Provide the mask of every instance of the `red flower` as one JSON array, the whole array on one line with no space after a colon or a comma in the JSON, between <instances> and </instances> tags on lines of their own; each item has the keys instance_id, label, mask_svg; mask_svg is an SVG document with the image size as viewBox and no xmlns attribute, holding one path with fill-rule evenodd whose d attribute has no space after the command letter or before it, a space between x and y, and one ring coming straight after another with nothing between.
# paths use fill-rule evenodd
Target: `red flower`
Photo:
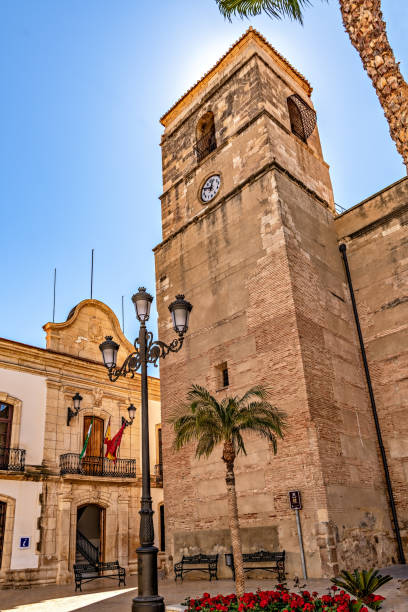
<instances>
[{"instance_id":1,"label":"red flower","mask_svg":"<svg viewBox=\"0 0 408 612\"><path fill-rule=\"evenodd\" d=\"M360 612L368 612L368 610L366 606L363 606L360 610Z\"/></svg>"},{"instance_id":2,"label":"red flower","mask_svg":"<svg viewBox=\"0 0 408 612\"><path fill-rule=\"evenodd\" d=\"M303 606L302 611L305 612L311 612L313 611L313 607L311 603L307 603Z\"/></svg>"},{"instance_id":3,"label":"red flower","mask_svg":"<svg viewBox=\"0 0 408 612\"><path fill-rule=\"evenodd\" d=\"M313 590L312 595L313 597L317 597L318 596L318 592L314 591Z\"/></svg>"},{"instance_id":4,"label":"red flower","mask_svg":"<svg viewBox=\"0 0 408 612\"><path fill-rule=\"evenodd\" d=\"M379 595L374 595L372 599L373 602L381 601L385 600L385 598Z\"/></svg>"}]
</instances>

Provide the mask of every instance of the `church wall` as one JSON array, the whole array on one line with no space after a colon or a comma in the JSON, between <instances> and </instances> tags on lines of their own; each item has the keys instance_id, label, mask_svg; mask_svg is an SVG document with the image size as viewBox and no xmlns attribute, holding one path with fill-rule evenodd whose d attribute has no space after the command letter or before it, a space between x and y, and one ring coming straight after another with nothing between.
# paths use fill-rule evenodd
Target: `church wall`
<instances>
[{"instance_id":1,"label":"church wall","mask_svg":"<svg viewBox=\"0 0 408 612\"><path fill-rule=\"evenodd\" d=\"M167 125L162 141L164 193L162 197L163 241L155 250L160 339L168 342L173 336L166 309L176 292L183 292L194 305L189 331L183 350L161 366L164 452L164 481L170 562L179 560L183 553L229 551L229 542L223 465L216 453L209 460L195 460L192 446L177 453L172 449L172 425L168 422L184 399L190 383L203 384L220 398L261 382L270 385L275 403L288 414L289 429L276 457L262 441L248 436L248 456L237 460L238 507L243 531L244 551L260 548L258 536L262 531L271 549L287 549L289 574L300 573L300 561L293 513L288 509L288 490L301 489L304 507L301 514L309 576L331 576L340 569L390 564L397 555L351 308L334 222L333 198L327 163L323 161L317 128L305 144L291 133L286 98L294 92L309 100L297 84L254 43L229 68L198 84L196 93ZM218 148L197 164L193 156L196 121L206 110L213 110ZM212 172L221 174L221 192L208 204L200 203L199 187ZM219 365L227 363L230 381L228 389L221 388ZM230 575L223 566L220 575Z\"/></svg>"},{"instance_id":2,"label":"church wall","mask_svg":"<svg viewBox=\"0 0 408 612\"><path fill-rule=\"evenodd\" d=\"M165 244L157 254L158 278L167 272L168 283L163 288L158 282L159 334L167 342L172 336L167 324L166 306L172 294L182 288L194 305L190 330L184 349L161 369L164 440L164 484L169 542L174 535L172 554L176 560L184 553L198 552L199 545L206 552L227 552L229 548L224 466L216 452L208 461L194 459L192 448L175 454L171 447L173 438L171 425L167 422L184 398L190 383L204 384L219 396L243 392L251 385L262 382L271 386L275 403L289 414L289 430L284 442L279 443L278 455L274 457L267 444L256 437L247 439L248 456L239 458L236 464L239 512L248 550L259 549L261 529L275 549L287 549L289 573L301 573L294 513L288 509L288 490L302 488L305 506L302 515L310 575L321 575L319 550L316 543L319 507L325 508L325 492L320 471L317 438L309 413L282 222L279 198L267 197L275 180L271 172L247 187L215 210ZM227 361L231 386L226 390L220 389L216 365ZM195 533L202 529L206 536Z\"/></svg>"},{"instance_id":3,"label":"church wall","mask_svg":"<svg viewBox=\"0 0 408 612\"><path fill-rule=\"evenodd\" d=\"M320 512L327 515L319 523L319 542L328 545L328 552L321 551L329 572L337 567L351 569L358 565L362 567L386 565L396 558L395 544L390 522L383 475L378 458L374 424L371 415L348 292L341 258L338 249L332 213L324 208L284 175L277 172L277 189L282 205L282 212L303 362L311 417L316 429L328 508Z\"/></svg>"},{"instance_id":4,"label":"church wall","mask_svg":"<svg viewBox=\"0 0 408 612\"><path fill-rule=\"evenodd\" d=\"M408 428L406 416L408 404L408 322L408 179L404 178L364 201L334 220L339 241L346 244L349 264L368 360L383 439L388 461L405 552L408 556ZM378 453L378 445L374 435L372 439ZM372 422L371 408L366 418Z\"/></svg>"}]
</instances>

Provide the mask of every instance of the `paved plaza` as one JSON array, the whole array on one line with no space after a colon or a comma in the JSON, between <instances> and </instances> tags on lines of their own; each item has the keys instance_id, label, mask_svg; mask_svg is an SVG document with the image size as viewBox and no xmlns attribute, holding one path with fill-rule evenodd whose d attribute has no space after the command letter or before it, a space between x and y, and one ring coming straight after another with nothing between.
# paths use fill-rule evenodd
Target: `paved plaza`
<instances>
[{"instance_id":1,"label":"paved plaza","mask_svg":"<svg viewBox=\"0 0 408 612\"><path fill-rule=\"evenodd\" d=\"M112 581L105 579L94 581L83 586L83 592L75 594L73 585L54 585L43 587L34 587L26 589L12 589L0 591L0 612L10 612L15 610L29 612L68 612L79 609L88 612L130 612L132 599L137 593L137 576L133 575L128 578L126 587L118 589L117 585ZM167 606L178 605L188 596L199 596L206 592L215 595L219 593L228 594L234 591L234 584L232 580L225 580L213 581L187 579L182 583L175 584L174 580L166 579L159 582L159 593L164 596ZM408 612L408 566L394 566L382 569L383 573L391 574L395 579L383 587L378 593L387 598L383 606L383 612ZM259 589L273 589L277 581L267 579L263 580L254 580L248 579L246 591L255 591ZM305 589L312 591L316 590L321 594L326 594L331 582L324 579L307 580ZM288 585L294 592L298 589L292 589L293 581L289 580Z\"/></svg>"}]
</instances>

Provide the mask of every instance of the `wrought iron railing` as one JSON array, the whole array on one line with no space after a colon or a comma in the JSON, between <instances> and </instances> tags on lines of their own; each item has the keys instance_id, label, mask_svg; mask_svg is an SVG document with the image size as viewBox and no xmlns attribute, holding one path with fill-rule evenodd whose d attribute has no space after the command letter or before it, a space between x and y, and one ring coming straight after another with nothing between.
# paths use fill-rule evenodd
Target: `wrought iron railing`
<instances>
[{"instance_id":1,"label":"wrought iron railing","mask_svg":"<svg viewBox=\"0 0 408 612\"><path fill-rule=\"evenodd\" d=\"M22 449L9 448L0 446L0 470L20 471L24 471L25 467L25 459L26 451Z\"/></svg>"},{"instance_id":2,"label":"wrought iron railing","mask_svg":"<svg viewBox=\"0 0 408 612\"><path fill-rule=\"evenodd\" d=\"M197 157L197 162L199 162L203 159L217 147L216 143L215 132L208 132L197 141L194 147L194 151Z\"/></svg>"},{"instance_id":3,"label":"wrought iron railing","mask_svg":"<svg viewBox=\"0 0 408 612\"><path fill-rule=\"evenodd\" d=\"M67 474L78 474L96 476L118 477L125 478L136 478L136 459L123 459L119 458L115 461L102 457L98 457L86 456L80 459L80 454L68 453L60 456L60 471L62 475Z\"/></svg>"},{"instance_id":4,"label":"wrought iron railing","mask_svg":"<svg viewBox=\"0 0 408 612\"><path fill-rule=\"evenodd\" d=\"M335 203L335 209L337 214L339 215L345 212L346 212L347 209L340 205L341 204Z\"/></svg>"},{"instance_id":5,"label":"wrought iron railing","mask_svg":"<svg viewBox=\"0 0 408 612\"><path fill-rule=\"evenodd\" d=\"M96 565L100 560L100 553L99 548L92 543L88 539L79 529L77 529L76 538L76 548L79 553L90 563Z\"/></svg>"},{"instance_id":6,"label":"wrought iron railing","mask_svg":"<svg viewBox=\"0 0 408 612\"><path fill-rule=\"evenodd\" d=\"M162 485L163 483L163 464L161 463L154 465L154 473L156 481L157 484Z\"/></svg>"}]
</instances>

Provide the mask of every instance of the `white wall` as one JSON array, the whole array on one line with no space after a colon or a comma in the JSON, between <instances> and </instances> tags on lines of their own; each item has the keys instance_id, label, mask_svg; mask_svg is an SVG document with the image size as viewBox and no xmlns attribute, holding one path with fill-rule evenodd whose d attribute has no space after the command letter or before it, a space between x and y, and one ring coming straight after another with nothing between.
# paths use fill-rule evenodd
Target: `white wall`
<instances>
[{"instance_id":1,"label":"white wall","mask_svg":"<svg viewBox=\"0 0 408 612\"><path fill-rule=\"evenodd\" d=\"M39 501L39 496L42 491L42 482L37 482L21 481L0 479L0 493L13 498L16 500L14 525L11 564L10 569L38 568L38 556L35 552L37 543L39 539L39 531L37 528L37 522L41 512L41 507ZM30 547L27 549L19 549L20 537L30 537Z\"/></svg>"},{"instance_id":2,"label":"white wall","mask_svg":"<svg viewBox=\"0 0 408 612\"><path fill-rule=\"evenodd\" d=\"M18 448L26 450L26 464L31 465L41 465L43 458L44 435L45 425L46 401L46 377L38 376L4 368L0 368L0 392L4 392L22 401L22 407L20 437L18 444Z\"/></svg>"}]
</instances>

